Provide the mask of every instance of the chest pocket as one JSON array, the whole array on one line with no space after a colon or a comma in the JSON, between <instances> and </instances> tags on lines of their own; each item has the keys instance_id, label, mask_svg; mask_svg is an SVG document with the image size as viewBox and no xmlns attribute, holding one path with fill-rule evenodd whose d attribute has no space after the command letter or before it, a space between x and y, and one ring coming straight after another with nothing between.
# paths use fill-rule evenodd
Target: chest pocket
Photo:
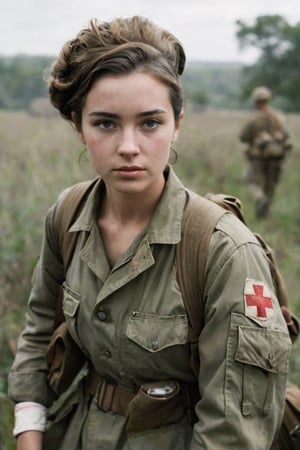
<instances>
[{"instance_id":1,"label":"chest pocket","mask_svg":"<svg viewBox=\"0 0 300 450\"><path fill-rule=\"evenodd\" d=\"M263 329L254 329L250 327L241 326L238 330L238 347L235 356L235 360L242 363L261 368L263 370L277 374L288 374L288 368L290 348L290 340L287 334L276 331L271 331Z\"/></svg>"},{"instance_id":2,"label":"chest pocket","mask_svg":"<svg viewBox=\"0 0 300 450\"><path fill-rule=\"evenodd\" d=\"M186 361L188 365L188 320L186 315L172 315L168 316L139 312L131 312L125 332L125 338L123 343L124 357L123 361L127 371L135 371L140 369L145 375L145 370L149 370L148 376L162 376L162 371L171 372L173 366L173 378L174 376L174 364L178 364L177 370L180 370L180 362Z\"/></svg>"},{"instance_id":3,"label":"chest pocket","mask_svg":"<svg viewBox=\"0 0 300 450\"><path fill-rule=\"evenodd\" d=\"M66 321L69 332L74 340L83 351L82 345L79 339L77 331L77 318L79 310L81 297L80 294L71 289L70 286L65 283L63 285L63 311Z\"/></svg>"},{"instance_id":4,"label":"chest pocket","mask_svg":"<svg viewBox=\"0 0 300 450\"><path fill-rule=\"evenodd\" d=\"M129 320L126 332L126 336L131 340L146 350L152 352L156 352L164 349L170 346L183 344L187 342L188 326L187 316L183 315L175 316L164 316L137 312L133 312Z\"/></svg>"},{"instance_id":5,"label":"chest pocket","mask_svg":"<svg viewBox=\"0 0 300 450\"><path fill-rule=\"evenodd\" d=\"M291 345L289 334L279 330L259 327L251 324L250 320L239 314L233 313L231 318L230 333L227 348L226 377L225 390L226 388L226 410L228 417L238 408L237 400L241 408L241 411L244 416L250 416L256 414L263 417L270 413L271 409L276 405L280 408L284 403L285 386L288 368ZM241 390L240 394L237 393L237 385L241 386Z\"/></svg>"}]
</instances>

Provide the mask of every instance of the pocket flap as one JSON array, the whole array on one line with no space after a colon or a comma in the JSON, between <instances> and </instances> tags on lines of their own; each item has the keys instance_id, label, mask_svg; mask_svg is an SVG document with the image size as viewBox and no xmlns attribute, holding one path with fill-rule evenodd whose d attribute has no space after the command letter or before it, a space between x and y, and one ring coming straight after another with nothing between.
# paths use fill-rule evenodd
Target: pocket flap
<instances>
[{"instance_id":1,"label":"pocket flap","mask_svg":"<svg viewBox=\"0 0 300 450\"><path fill-rule=\"evenodd\" d=\"M69 286L67 286L65 282L63 285L64 296L63 294L63 308L64 314L70 317L74 317L80 304L80 295L77 293L71 290Z\"/></svg>"},{"instance_id":2,"label":"pocket flap","mask_svg":"<svg viewBox=\"0 0 300 450\"><path fill-rule=\"evenodd\" d=\"M291 344L288 334L268 329L261 329L243 326L238 327L238 345L235 357L235 360L242 363L259 367L269 372L287 374Z\"/></svg>"},{"instance_id":3,"label":"pocket flap","mask_svg":"<svg viewBox=\"0 0 300 450\"><path fill-rule=\"evenodd\" d=\"M188 333L188 321L186 315L178 315L167 316L137 312L133 312L129 319L126 331L126 336L131 340L150 352L156 352L161 350L170 346L181 345L187 343Z\"/></svg>"}]
</instances>

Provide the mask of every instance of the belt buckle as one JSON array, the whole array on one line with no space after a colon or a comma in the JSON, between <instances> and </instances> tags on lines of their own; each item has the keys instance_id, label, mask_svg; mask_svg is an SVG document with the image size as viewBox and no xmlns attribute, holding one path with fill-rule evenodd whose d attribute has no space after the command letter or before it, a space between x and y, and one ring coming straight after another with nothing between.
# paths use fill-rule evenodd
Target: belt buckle
<instances>
[{"instance_id":1,"label":"belt buckle","mask_svg":"<svg viewBox=\"0 0 300 450\"><path fill-rule=\"evenodd\" d=\"M99 384L97 395L97 408L104 412L108 412L112 410L113 401L116 387L116 385L109 383L104 379Z\"/></svg>"}]
</instances>

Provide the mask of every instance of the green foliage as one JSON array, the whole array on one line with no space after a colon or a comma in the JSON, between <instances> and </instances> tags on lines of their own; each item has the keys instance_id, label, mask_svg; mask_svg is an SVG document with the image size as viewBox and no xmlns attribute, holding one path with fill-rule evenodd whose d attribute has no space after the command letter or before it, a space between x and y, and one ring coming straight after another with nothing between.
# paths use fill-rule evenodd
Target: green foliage
<instances>
[{"instance_id":1,"label":"green foliage","mask_svg":"<svg viewBox=\"0 0 300 450\"><path fill-rule=\"evenodd\" d=\"M200 106L206 106L208 102L208 97L206 93L200 90L196 91L189 92L187 96L192 103L197 105Z\"/></svg>"},{"instance_id":2,"label":"green foliage","mask_svg":"<svg viewBox=\"0 0 300 450\"><path fill-rule=\"evenodd\" d=\"M8 398L0 394L0 450L15 450L16 447L14 438L12 437L13 415L13 408L11 403Z\"/></svg>"},{"instance_id":3,"label":"green foliage","mask_svg":"<svg viewBox=\"0 0 300 450\"><path fill-rule=\"evenodd\" d=\"M281 99L281 105L285 110L296 111L300 111L300 80L299 76L300 54L300 22L293 26L288 23L284 18L278 15L264 15L256 18L255 22L251 26L240 20L236 22L238 28L236 35L242 50L248 47L252 47L258 50L260 55L258 59L254 64L244 68L243 90L244 95L248 96L253 87L260 85L266 85L278 95Z\"/></svg>"},{"instance_id":4,"label":"green foliage","mask_svg":"<svg viewBox=\"0 0 300 450\"><path fill-rule=\"evenodd\" d=\"M202 104L220 108L240 108L245 106L241 103L239 86L241 82L241 78L242 65L235 63L217 63L189 62L183 76L183 86L188 100L194 101L195 94L203 96L205 100ZM195 101L195 103L201 103L196 101Z\"/></svg>"},{"instance_id":5,"label":"green foliage","mask_svg":"<svg viewBox=\"0 0 300 450\"><path fill-rule=\"evenodd\" d=\"M46 68L50 66L52 59L45 57L37 57L18 56L10 58L0 58L0 108L13 109L18 109L22 108L26 109L33 98L47 96L47 88L44 74Z\"/></svg>"},{"instance_id":6,"label":"green foliage","mask_svg":"<svg viewBox=\"0 0 300 450\"><path fill-rule=\"evenodd\" d=\"M242 106L239 94L240 77L242 65L234 63L212 63L188 62L183 78L183 83L188 101L190 100L198 104L230 108L244 107ZM28 56L23 55L10 58L0 58L0 109L24 109L29 110L32 114L32 104L34 100L47 96L47 87L45 79L45 73L49 68L52 62L52 58ZM47 107L44 103L40 108L45 113Z\"/></svg>"},{"instance_id":7,"label":"green foliage","mask_svg":"<svg viewBox=\"0 0 300 450\"><path fill-rule=\"evenodd\" d=\"M254 24L249 25L241 20L237 21L237 30L236 35L241 49L252 47L258 50L260 55L255 64L244 66L238 63L204 62L188 61L183 77L183 84L186 94L187 102L219 108L244 109L250 105L246 100L253 87L259 85L267 85L273 90L276 97L274 104L280 108L289 111L300 111L300 78L298 74L300 62L300 23L292 26L282 17L278 15L264 15L256 18ZM0 57L0 109L25 109L30 110L32 101L38 98L47 97L47 86L45 80L45 73L50 66L54 58L22 55L8 58ZM45 104L40 108L45 111Z\"/></svg>"}]
</instances>

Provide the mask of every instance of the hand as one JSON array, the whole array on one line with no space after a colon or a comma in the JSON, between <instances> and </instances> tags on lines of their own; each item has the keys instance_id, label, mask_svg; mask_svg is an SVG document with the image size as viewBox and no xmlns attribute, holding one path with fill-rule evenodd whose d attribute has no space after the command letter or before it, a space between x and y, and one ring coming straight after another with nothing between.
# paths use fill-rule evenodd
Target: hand
<instances>
[{"instance_id":1,"label":"hand","mask_svg":"<svg viewBox=\"0 0 300 450\"><path fill-rule=\"evenodd\" d=\"M39 431L27 431L22 433L17 436L17 450L42 450L42 447L43 433Z\"/></svg>"}]
</instances>

